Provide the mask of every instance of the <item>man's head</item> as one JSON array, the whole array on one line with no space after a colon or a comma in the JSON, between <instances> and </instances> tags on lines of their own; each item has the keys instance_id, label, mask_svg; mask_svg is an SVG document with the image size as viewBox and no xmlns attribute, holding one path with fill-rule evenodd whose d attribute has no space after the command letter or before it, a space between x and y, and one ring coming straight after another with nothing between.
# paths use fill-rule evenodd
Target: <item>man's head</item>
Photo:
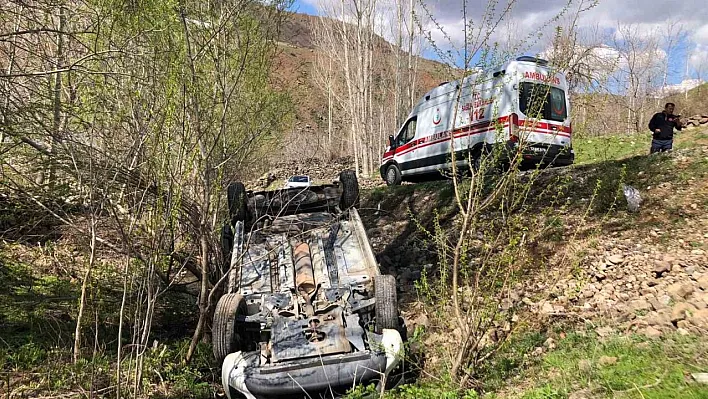
<instances>
[{"instance_id":1,"label":"man's head","mask_svg":"<svg viewBox=\"0 0 708 399\"><path fill-rule=\"evenodd\" d=\"M675 104L670 102L665 104L664 112L665 112L668 114L673 114L675 108Z\"/></svg>"}]
</instances>

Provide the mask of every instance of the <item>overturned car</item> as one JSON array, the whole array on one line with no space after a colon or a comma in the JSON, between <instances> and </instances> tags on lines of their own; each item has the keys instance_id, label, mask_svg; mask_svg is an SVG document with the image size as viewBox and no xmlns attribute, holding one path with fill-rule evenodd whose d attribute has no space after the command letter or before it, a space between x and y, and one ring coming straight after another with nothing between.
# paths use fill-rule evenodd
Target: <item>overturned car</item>
<instances>
[{"instance_id":1,"label":"overturned car","mask_svg":"<svg viewBox=\"0 0 708 399\"><path fill-rule=\"evenodd\" d=\"M356 207L359 194L357 179L353 171L343 171L334 184L247 193L242 183L233 183L227 188L231 221L223 230L222 245L230 260L227 291L217 303L212 329L214 355L222 364L222 382L228 398L247 397L313 396L319 393L332 393L359 384L372 383L385 384L390 373L399 363L403 355L403 328L397 307L395 279L388 275L381 275Z\"/></svg>"}]
</instances>

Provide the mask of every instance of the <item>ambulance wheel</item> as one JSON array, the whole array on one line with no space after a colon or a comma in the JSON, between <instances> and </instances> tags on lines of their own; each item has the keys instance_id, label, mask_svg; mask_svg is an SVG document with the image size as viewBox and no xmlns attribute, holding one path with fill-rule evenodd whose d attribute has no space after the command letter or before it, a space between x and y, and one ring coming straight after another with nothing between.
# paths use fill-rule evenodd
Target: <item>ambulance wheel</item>
<instances>
[{"instance_id":1,"label":"ambulance wheel","mask_svg":"<svg viewBox=\"0 0 708 399\"><path fill-rule=\"evenodd\" d=\"M473 162L472 167L475 174L479 172L482 168L482 165L485 160L486 156L487 158L487 153L483 151L482 151L473 155Z\"/></svg>"},{"instance_id":2,"label":"ambulance wheel","mask_svg":"<svg viewBox=\"0 0 708 399\"><path fill-rule=\"evenodd\" d=\"M386 170L385 179L388 186L400 185L402 180L401 173L399 169L395 164L390 164Z\"/></svg>"}]
</instances>

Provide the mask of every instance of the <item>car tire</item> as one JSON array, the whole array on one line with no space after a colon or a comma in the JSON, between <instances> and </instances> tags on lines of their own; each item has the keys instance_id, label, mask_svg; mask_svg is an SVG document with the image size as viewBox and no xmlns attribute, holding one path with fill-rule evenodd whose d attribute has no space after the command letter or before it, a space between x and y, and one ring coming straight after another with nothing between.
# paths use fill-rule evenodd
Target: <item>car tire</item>
<instances>
[{"instance_id":1,"label":"car tire","mask_svg":"<svg viewBox=\"0 0 708 399\"><path fill-rule=\"evenodd\" d=\"M375 309L376 332L380 334L385 329L392 329L399 330L399 320L396 290L396 282L394 277L390 275L380 275L374 277L374 287L376 304Z\"/></svg>"},{"instance_id":2,"label":"car tire","mask_svg":"<svg viewBox=\"0 0 708 399\"><path fill-rule=\"evenodd\" d=\"M400 185L402 181L401 173L397 165L392 164L387 167L385 174L385 181L388 186Z\"/></svg>"},{"instance_id":3,"label":"car tire","mask_svg":"<svg viewBox=\"0 0 708 399\"><path fill-rule=\"evenodd\" d=\"M342 187L342 192L340 200L340 209L346 209L359 205L359 189L358 180L356 174L353 170L345 170L340 173L339 180Z\"/></svg>"},{"instance_id":4,"label":"car tire","mask_svg":"<svg viewBox=\"0 0 708 399\"><path fill-rule=\"evenodd\" d=\"M221 297L216 306L212 327L212 339L214 358L221 364L227 355L239 351L244 350L245 346L242 321L238 319L246 315L246 302L243 296L239 294L226 294Z\"/></svg>"},{"instance_id":5,"label":"car tire","mask_svg":"<svg viewBox=\"0 0 708 399\"><path fill-rule=\"evenodd\" d=\"M247 215L247 199L245 186L240 182L229 183L227 190L227 201L232 225L239 221L246 221Z\"/></svg>"},{"instance_id":6,"label":"car tire","mask_svg":"<svg viewBox=\"0 0 708 399\"><path fill-rule=\"evenodd\" d=\"M221 234L221 246L223 258L223 263L222 272L226 273L230 267L231 258L234 239L234 235L232 227L229 223L225 223L222 229Z\"/></svg>"}]
</instances>

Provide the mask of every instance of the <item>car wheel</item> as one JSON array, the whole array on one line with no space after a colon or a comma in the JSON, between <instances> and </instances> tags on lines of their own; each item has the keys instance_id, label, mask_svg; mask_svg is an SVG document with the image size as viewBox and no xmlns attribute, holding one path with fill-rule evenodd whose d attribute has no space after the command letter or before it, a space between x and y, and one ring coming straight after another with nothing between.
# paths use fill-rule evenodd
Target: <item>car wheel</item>
<instances>
[{"instance_id":1,"label":"car wheel","mask_svg":"<svg viewBox=\"0 0 708 399\"><path fill-rule=\"evenodd\" d=\"M402 180L401 173L399 169L395 164L390 164L386 170L385 179L388 186L400 185Z\"/></svg>"},{"instance_id":2,"label":"car wheel","mask_svg":"<svg viewBox=\"0 0 708 399\"><path fill-rule=\"evenodd\" d=\"M229 215L231 219L231 223L234 224L238 221L246 221L247 213L247 199L245 186L240 182L229 183L227 190L227 200L229 211Z\"/></svg>"},{"instance_id":3,"label":"car wheel","mask_svg":"<svg viewBox=\"0 0 708 399\"><path fill-rule=\"evenodd\" d=\"M346 209L359 205L359 187L356 173L352 170L345 170L340 173L339 180L342 187L342 193L340 201L340 209Z\"/></svg>"},{"instance_id":4,"label":"car wheel","mask_svg":"<svg viewBox=\"0 0 708 399\"><path fill-rule=\"evenodd\" d=\"M239 319L246 315L246 302L242 295L238 294L226 294L220 298L216 306L212 328L212 335L213 351L215 359L221 364L227 355L245 349L243 321Z\"/></svg>"},{"instance_id":5,"label":"car wheel","mask_svg":"<svg viewBox=\"0 0 708 399\"><path fill-rule=\"evenodd\" d=\"M396 290L396 282L394 277L390 275L382 275L374 277L374 287L376 304L375 307L376 332L380 333L385 329L399 329L399 321L397 301Z\"/></svg>"},{"instance_id":6,"label":"car wheel","mask_svg":"<svg viewBox=\"0 0 708 399\"><path fill-rule=\"evenodd\" d=\"M226 273L230 266L234 237L233 231L231 226L229 223L225 223L222 229L221 234L221 246L224 263L223 261L222 273Z\"/></svg>"}]
</instances>

